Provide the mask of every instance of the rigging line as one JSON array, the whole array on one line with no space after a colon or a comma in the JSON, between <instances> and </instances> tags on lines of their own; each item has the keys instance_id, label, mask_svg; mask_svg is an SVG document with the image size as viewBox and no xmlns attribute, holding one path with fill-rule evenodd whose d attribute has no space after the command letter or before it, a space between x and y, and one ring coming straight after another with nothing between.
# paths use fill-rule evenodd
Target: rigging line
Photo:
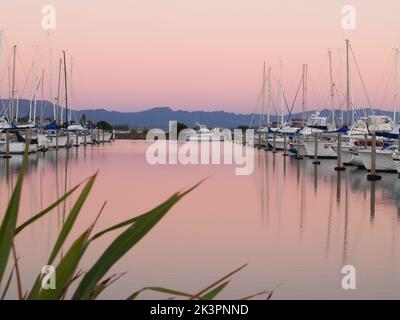
<instances>
[{"instance_id":1,"label":"rigging line","mask_svg":"<svg viewBox=\"0 0 400 320\"><path fill-rule=\"evenodd\" d=\"M366 87L363 79L356 59L351 45L349 43L350 50L352 54L353 59L355 63L358 74L360 78L360 80L362 84L364 92L370 108L372 108L372 105L366 89ZM373 110L372 111L373 113Z\"/></svg>"},{"instance_id":2,"label":"rigging line","mask_svg":"<svg viewBox=\"0 0 400 320\"><path fill-rule=\"evenodd\" d=\"M252 127L255 115L259 107L259 105L262 93L262 88L259 92L256 103L254 104L256 105L255 110L252 114L252 116L249 127Z\"/></svg>"},{"instance_id":3,"label":"rigging line","mask_svg":"<svg viewBox=\"0 0 400 320\"><path fill-rule=\"evenodd\" d=\"M270 92L269 96L271 100L271 103L275 113L275 116L278 116L278 112L276 108L276 104L274 102L273 97ZM275 91L273 87L271 85L271 91L273 92ZM273 75L271 71L271 75L273 78Z\"/></svg>"},{"instance_id":4,"label":"rigging line","mask_svg":"<svg viewBox=\"0 0 400 320\"><path fill-rule=\"evenodd\" d=\"M391 70L385 80L385 81L380 82L381 85L385 84L383 91L382 92L381 91L382 95L378 101L379 103L379 105L384 106L385 102L385 98L389 89L389 85L390 79L392 79L395 61L395 59L394 58L389 60L391 61L390 70ZM389 62L387 62L384 69L385 73L388 68Z\"/></svg>"},{"instance_id":5,"label":"rigging line","mask_svg":"<svg viewBox=\"0 0 400 320\"><path fill-rule=\"evenodd\" d=\"M22 97L23 96L27 86L28 80L29 79L31 74L33 70L34 62L32 62L32 64L30 68L27 76L25 82L23 89L20 96Z\"/></svg>"},{"instance_id":6,"label":"rigging line","mask_svg":"<svg viewBox=\"0 0 400 320\"><path fill-rule=\"evenodd\" d=\"M323 74L323 70L327 70L325 68L328 64L329 60L325 53L321 57L321 58L318 70L316 74L316 76L312 76L316 73L308 72L308 74L309 82L307 86L308 96L310 97L314 97L315 105L317 108L318 104L321 106L324 94L320 91L316 93L314 84L317 83L319 84L325 81L325 75L321 75ZM310 102L313 99L309 99Z\"/></svg>"},{"instance_id":7,"label":"rigging line","mask_svg":"<svg viewBox=\"0 0 400 320\"><path fill-rule=\"evenodd\" d=\"M278 114L271 92L274 92L275 91L273 86L271 84L268 96L266 98L268 102L268 98L270 100L273 110L275 113L275 115L279 115ZM272 70L271 69L270 77L269 81L271 82L271 78L274 77ZM273 80L275 80L274 78Z\"/></svg>"},{"instance_id":8,"label":"rigging line","mask_svg":"<svg viewBox=\"0 0 400 320\"><path fill-rule=\"evenodd\" d=\"M283 93L284 98L285 102L288 112L288 118L287 120L288 122L291 117L291 116L295 103L297 99L298 94L302 83L304 79L304 75L302 75L297 89L296 94L292 103L290 111L288 107L288 106L284 92Z\"/></svg>"},{"instance_id":9,"label":"rigging line","mask_svg":"<svg viewBox=\"0 0 400 320\"><path fill-rule=\"evenodd\" d=\"M270 94L270 98L271 104L274 110L276 116L277 114L278 116L277 110L275 106L275 104L272 96Z\"/></svg>"},{"instance_id":10,"label":"rigging line","mask_svg":"<svg viewBox=\"0 0 400 320\"><path fill-rule=\"evenodd\" d=\"M17 52L17 58L19 65L20 63L20 69L21 67L22 74L26 74L26 69L24 65L23 61L19 52L19 49ZM24 83L23 89L21 93L21 95L22 97L26 88L29 77L30 76L28 76L25 81L25 85ZM16 85L17 87L17 84Z\"/></svg>"}]
</instances>

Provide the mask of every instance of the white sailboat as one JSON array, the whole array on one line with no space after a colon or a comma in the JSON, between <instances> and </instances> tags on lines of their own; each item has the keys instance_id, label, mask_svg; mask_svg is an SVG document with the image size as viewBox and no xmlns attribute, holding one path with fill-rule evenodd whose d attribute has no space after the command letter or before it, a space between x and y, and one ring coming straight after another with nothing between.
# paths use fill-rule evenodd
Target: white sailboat
<instances>
[{"instance_id":1,"label":"white sailboat","mask_svg":"<svg viewBox=\"0 0 400 320\"><path fill-rule=\"evenodd\" d=\"M393 122L388 116L378 116L368 117L366 124L368 132L378 133L381 135L387 133L392 136L396 136L396 143L392 143L391 147L385 148L376 148L376 171L397 171L397 163L395 163L397 157L395 153L394 154L395 149L399 147L398 143L399 133L399 127L396 123L398 88L398 69L399 49L395 49L395 67L393 93ZM358 156L367 170L371 170L371 156L372 148L368 146L357 149ZM381 138L381 141L385 141L385 138Z\"/></svg>"},{"instance_id":2,"label":"white sailboat","mask_svg":"<svg viewBox=\"0 0 400 320\"><path fill-rule=\"evenodd\" d=\"M0 139L2 141L0 145L0 153L19 154L24 152L25 148L25 142L28 137L31 139L28 148L28 152L36 152L38 149L38 142L37 133L31 129L20 131L19 127L14 129L4 118L1 122L3 128ZM12 73L12 82L10 103L8 107L9 115L9 119L18 121L18 113L15 109L15 98L16 90L15 86L16 62L16 53L17 47L16 45L13 46Z\"/></svg>"}]
</instances>

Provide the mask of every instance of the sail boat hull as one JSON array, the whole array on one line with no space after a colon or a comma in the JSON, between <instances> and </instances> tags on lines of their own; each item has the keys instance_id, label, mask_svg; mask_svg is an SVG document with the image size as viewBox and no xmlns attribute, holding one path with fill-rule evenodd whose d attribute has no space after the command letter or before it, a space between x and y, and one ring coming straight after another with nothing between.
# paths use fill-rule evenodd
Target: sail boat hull
<instances>
[{"instance_id":1,"label":"sail boat hull","mask_svg":"<svg viewBox=\"0 0 400 320\"><path fill-rule=\"evenodd\" d=\"M57 147L57 139L56 135L49 135L49 141L48 145L50 148L54 148ZM65 147L67 143L67 136L65 135L59 135L58 138L58 147Z\"/></svg>"},{"instance_id":2,"label":"sail boat hull","mask_svg":"<svg viewBox=\"0 0 400 320\"><path fill-rule=\"evenodd\" d=\"M9 145L9 153L12 154L23 154L25 150L25 142L10 142ZM37 152L38 148L38 145L36 144L30 144L28 149L28 153L32 153ZM0 153L4 154L7 152L6 149L6 143L2 143L1 145L0 143Z\"/></svg>"}]
</instances>

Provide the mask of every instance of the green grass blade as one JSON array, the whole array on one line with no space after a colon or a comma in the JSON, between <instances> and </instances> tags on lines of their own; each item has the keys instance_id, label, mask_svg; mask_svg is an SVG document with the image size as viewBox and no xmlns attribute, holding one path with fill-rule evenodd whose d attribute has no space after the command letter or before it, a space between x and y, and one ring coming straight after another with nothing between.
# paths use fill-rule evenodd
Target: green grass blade
<instances>
[{"instance_id":1,"label":"green grass blade","mask_svg":"<svg viewBox=\"0 0 400 320\"><path fill-rule=\"evenodd\" d=\"M62 229L58 237L54 246L47 264L51 265L56 257L67 237L72 228L77 217L82 207L90 192L95 180L97 176L97 173L89 178L71 210L66 220L63 225ZM29 294L28 299L37 299L40 289L40 276L38 276Z\"/></svg>"},{"instance_id":2,"label":"green grass blade","mask_svg":"<svg viewBox=\"0 0 400 320\"><path fill-rule=\"evenodd\" d=\"M5 297L7 293L10 286L11 281L14 273L15 267L16 266L14 266L11 271L6 283L5 287L2 294L0 298L0 300L4 300Z\"/></svg>"},{"instance_id":3,"label":"green grass blade","mask_svg":"<svg viewBox=\"0 0 400 320\"><path fill-rule=\"evenodd\" d=\"M195 295L184 292L166 288L160 287L146 287L135 292L128 297L127 300L132 300L136 299L139 294L145 291L152 291L169 294L176 296L189 297L189 298L194 297L194 296Z\"/></svg>"},{"instance_id":4,"label":"green grass blade","mask_svg":"<svg viewBox=\"0 0 400 320\"><path fill-rule=\"evenodd\" d=\"M86 249L88 245L88 235L89 231L85 231L82 235L78 237L64 256L56 268L56 289L42 289L36 299L43 300L51 300L60 299L65 290L70 283L73 278L78 266L82 256Z\"/></svg>"},{"instance_id":5,"label":"green grass blade","mask_svg":"<svg viewBox=\"0 0 400 320\"><path fill-rule=\"evenodd\" d=\"M110 268L126 253L134 246L160 221L173 205L189 192L199 185L198 184L182 194L176 194L171 197L161 205L139 218L126 230L119 235L110 245L83 278L78 287L72 299L90 299L90 295L94 290L96 286L105 275Z\"/></svg>"},{"instance_id":6,"label":"green grass blade","mask_svg":"<svg viewBox=\"0 0 400 320\"><path fill-rule=\"evenodd\" d=\"M20 168L18 178L13 192L0 227L0 286L9 259L17 221L20 202L22 188L24 176L28 161L28 149L30 141L27 138L22 164Z\"/></svg>"},{"instance_id":7,"label":"green grass blade","mask_svg":"<svg viewBox=\"0 0 400 320\"><path fill-rule=\"evenodd\" d=\"M120 274L115 274L109 277L98 284L95 289L91 294L91 295L90 299L93 300L97 298L104 290L112 284L117 281L127 273L122 273Z\"/></svg>"},{"instance_id":8,"label":"green grass blade","mask_svg":"<svg viewBox=\"0 0 400 320\"><path fill-rule=\"evenodd\" d=\"M238 268L226 275L221 278L209 286L197 293L193 299L198 299L211 289L218 285L233 275L241 270L247 266L247 263Z\"/></svg>"},{"instance_id":9,"label":"green grass blade","mask_svg":"<svg viewBox=\"0 0 400 320\"><path fill-rule=\"evenodd\" d=\"M131 225L139 219L140 219L148 215L151 212L147 212L143 214L124 221L95 234L91 239L90 241L92 241L105 234L106 233L116 230L125 226ZM194 189L202 183L205 179L203 179L198 183L194 186L181 194L179 195L182 197L193 190ZM165 204L161 204L161 205L152 210L153 211L159 209Z\"/></svg>"},{"instance_id":10,"label":"green grass blade","mask_svg":"<svg viewBox=\"0 0 400 320\"><path fill-rule=\"evenodd\" d=\"M24 294L23 294L21 278L18 263L18 259L14 243L13 241L12 246L12 250L14 259L14 263L16 275L17 284L18 294L19 299L22 300L24 299Z\"/></svg>"},{"instance_id":11,"label":"green grass blade","mask_svg":"<svg viewBox=\"0 0 400 320\"><path fill-rule=\"evenodd\" d=\"M240 299L238 300L248 300L252 299L256 297L263 296L272 296L272 291L262 290L264 291L261 291L255 294L253 294L249 296L243 297Z\"/></svg>"},{"instance_id":12,"label":"green grass blade","mask_svg":"<svg viewBox=\"0 0 400 320\"><path fill-rule=\"evenodd\" d=\"M83 182L82 182L77 185L71 189L61 197L48 207L31 218L29 219L18 227L17 227L15 231L15 235L19 234L23 229L29 225L42 217L48 213L55 208L67 198L75 191L76 191Z\"/></svg>"},{"instance_id":13,"label":"green grass blade","mask_svg":"<svg viewBox=\"0 0 400 320\"><path fill-rule=\"evenodd\" d=\"M230 281L226 281L215 288L209 291L209 292L202 296L202 300L212 300L228 285Z\"/></svg>"},{"instance_id":14,"label":"green grass blade","mask_svg":"<svg viewBox=\"0 0 400 320\"><path fill-rule=\"evenodd\" d=\"M78 215L90 192L97 176L97 172L96 174L90 177L87 182L75 203L70 212L64 224L50 256L48 264L52 264L58 253L64 243L74 224Z\"/></svg>"}]
</instances>

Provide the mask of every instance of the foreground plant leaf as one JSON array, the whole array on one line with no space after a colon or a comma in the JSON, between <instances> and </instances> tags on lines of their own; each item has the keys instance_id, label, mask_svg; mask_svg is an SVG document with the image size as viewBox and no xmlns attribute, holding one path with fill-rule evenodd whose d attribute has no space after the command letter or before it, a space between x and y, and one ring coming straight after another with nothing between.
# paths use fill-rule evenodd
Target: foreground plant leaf
<instances>
[{"instance_id":1,"label":"foreground plant leaf","mask_svg":"<svg viewBox=\"0 0 400 320\"><path fill-rule=\"evenodd\" d=\"M62 246L70 232L82 207L86 200L92 188L94 183L97 176L97 173L88 179L88 181L82 191L71 210L65 222L53 249L49 259L48 264L52 264Z\"/></svg>"},{"instance_id":2,"label":"foreground plant leaf","mask_svg":"<svg viewBox=\"0 0 400 320\"><path fill-rule=\"evenodd\" d=\"M66 220L63 225L55 244L53 248L49 259L47 263L49 265L51 265L56 257L65 241L71 230L75 222L77 217L81 210L83 205L87 198L91 190L97 176L97 173L89 178L79 196L71 210ZM40 290L40 282L41 276L38 276L30 293L27 299L38 299L38 295Z\"/></svg>"},{"instance_id":3,"label":"foreground plant leaf","mask_svg":"<svg viewBox=\"0 0 400 320\"><path fill-rule=\"evenodd\" d=\"M119 235L110 245L83 278L73 296L73 299L90 299L90 295L95 289L99 282L113 265L134 246L162 219L172 206L188 193L197 187L201 182L182 194L175 194L162 204L149 212L136 218L134 223L126 230Z\"/></svg>"},{"instance_id":4,"label":"foreground plant leaf","mask_svg":"<svg viewBox=\"0 0 400 320\"><path fill-rule=\"evenodd\" d=\"M60 299L65 290L70 283L73 278L83 254L88 246L88 242L89 230L86 230L82 235L78 237L67 252L63 257L60 262L56 268L56 288L46 290L42 289L36 299L45 300L49 300Z\"/></svg>"},{"instance_id":5,"label":"foreground plant leaf","mask_svg":"<svg viewBox=\"0 0 400 320\"><path fill-rule=\"evenodd\" d=\"M48 207L32 217L18 227L17 227L15 231L15 235L19 234L22 230L28 226L48 213L55 208L66 199L70 196L71 196L73 192L77 190L83 182L82 182L77 185L71 189L61 197Z\"/></svg>"},{"instance_id":6,"label":"foreground plant leaf","mask_svg":"<svg viewBox=\"0 0 400 320\"><path fill-rule=\"evenodd\" d=\"M3 278L10 254L16 226L18 215L21 194L23 182L24 177L28 161L28 149L30 141L31 140L27 139L22 163L19 172L18 178L13 192L9 202L2 222L0 228L0 287Z\"/></svg>"},{"instance_id":7,"label":"foreground plant leaf","mask_svg":"<svg viewBox=\"0 0 400 320\"><path fill-rule=\"evenodd\" d=\"M93 293L92 291L91 297L91 300L93 300L97 298L104 290L112 284L117 281L127 273L122 273L120 274L115 274L109 277L98 284L95 289Z\"/></svg>"},{"instance_id":8,"label":"foreground plant leaf","mask_svg":"<svg viewBox=\"0 0 400 320\"><path fill-rule=\"evenodd\" d=\"M109 232L116 230L125 226L131 225L138 220L148 215L151 212L147 212L143 214L129 219L115 225L95 234L90 240L92 241ZM182 197L193 190L203 182L207 179L203 179L198 183L194 186L181 194L180 193L180 197ZM158 207L152 210L152 211L158 208ZM159 206L160 208L163 204Z\"/></svg>"},{"instance_id":9,"label":"foreground plant leaf","mask_svg":"<svg viewBox=\"0 0 400 320\"><path fill-rule=\"evenodd\" d=\"M0 300L4 300L5 297L7 293L10 286L11 281L14 273L15 268L15 264L11 271L6 283L5 287L2 294L0 298Z\"/></svg>"},{"instance_id":10,"label":"foreground plant leaf","mask_svg":"<svg viewBox=\"0 0 400 320\"><path fill-rule=\"evenodd\" d=\"M135 292L128 297L127 300L133 300L137 298L139 294L145 291L152 291L169 294L177 296L187 297L191 298L195 295L184 292L166 288L160 287L145 287Z\"/></svg>"},{"instance_id":11,"label":"foreground plant leaf","mask_svg":"<svg viewBox=\"0 0 400 320\"><path fill-rule=\"evenodd\" d=\"M247 263L238 268L226 275L221 278L209 286L202 290L198 293L191 299L198 299L201 297L210 290L224 281L247 266Z\"/></svg>"},{"instance_id":12,"label":"foreground plant leaf","mask_svg":"<svg viewBox=\"0 0 400 320\"><path fill-rule=\"evenodd\" d=\"M226 281L215 288L211 290L200 298L203 300L212 300L228 285L230 281Z\"/></svg>"}]
</instances>

